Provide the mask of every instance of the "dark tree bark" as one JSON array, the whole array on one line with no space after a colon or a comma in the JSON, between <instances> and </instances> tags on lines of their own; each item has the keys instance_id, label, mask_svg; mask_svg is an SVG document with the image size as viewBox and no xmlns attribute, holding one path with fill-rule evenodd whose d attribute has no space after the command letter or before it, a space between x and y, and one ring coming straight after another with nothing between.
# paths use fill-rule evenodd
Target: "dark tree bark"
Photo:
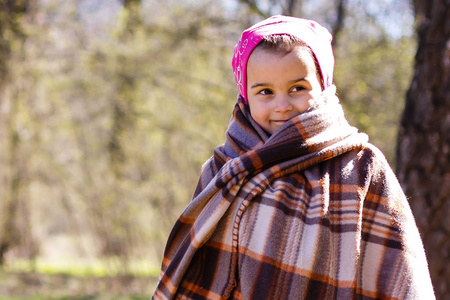
<instances>
[{"instance_id":1,"label":"dark tree bark","mask_svg":"<svg viewBox=\"0 0 450 300\"><path fill-rule=\"evenodd\" d=\"M443 0L414 0L418 39L418 48L415 60L415 70L411 85L406 97L406 103L400 126L397 149L397 175L408 197L426 249L431 275L438 300L450 295L450 271L448 267L450 247L450 94L450 2Z\"/></svg>"}]
</instances>

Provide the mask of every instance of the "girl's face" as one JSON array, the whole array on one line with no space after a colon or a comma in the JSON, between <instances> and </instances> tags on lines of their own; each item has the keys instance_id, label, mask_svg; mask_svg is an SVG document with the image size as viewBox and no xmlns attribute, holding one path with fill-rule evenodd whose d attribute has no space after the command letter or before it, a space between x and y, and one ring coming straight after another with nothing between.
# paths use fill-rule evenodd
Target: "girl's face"
<instances>
[{"instance_id":1,"label":"girl's face","mask_svg":"<svg viewBox=\"0 0 450 300\"><path fill-rule=\"evenodd\" d=\"M267 133L272 134L285 123L292 118L306 111L310 106L310 102L318 97L322 91L320 80L318 76L314 60L309 51L303 46L297 46L289 53L274 53L256 48L254 52L250 55L247 65L247 96L251 114L253 118Z\"/></svg>"}]
</instances>

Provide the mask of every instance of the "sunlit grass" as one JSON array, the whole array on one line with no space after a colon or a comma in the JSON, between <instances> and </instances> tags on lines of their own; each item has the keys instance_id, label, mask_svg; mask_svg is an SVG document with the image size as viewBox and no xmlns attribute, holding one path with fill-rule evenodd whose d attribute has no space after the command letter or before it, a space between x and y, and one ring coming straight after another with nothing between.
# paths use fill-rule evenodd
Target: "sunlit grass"
<instances>
[{"instance_id":1,"label":"sunlit grass","mask_svg":"<svg viewBox=\"0 0 450 300\"><path fill-rule=\"evenodd\" d=\"M96 296L85 296L73 297L69 296L57 297L53 297L49 298L49 297L45 295L27 296L22 297L8 296L1 296L0 294L0 300L144 300L144 299L148 300L148 297L134 296L124 296L112 297L112 299L109 295L106 299L106 297Z\"/></svg>"},{"instance_id":2,"label":"sunlit grass","mask_svg":"<svg viewBox=\"0 0 450 300\"><path fill-rule=\"evenodd\" d=\"M160 267L148 261L142 260L136 260L129 262L125 265L119 258L107 259L86 261L64 260L55 260L49 261L37 259L35 262L23 259L16 259L10 262L4 267L4 271L9 272L34 272L51 275L58 274L62 274L70 276L83 277L109 277L121 275L127 276L146 277L158 277L160 269Z\"/></svg>"},{"instance_id":3,"label":"sunlit grass","mask_svg":"<svg viewBox=\"0 0 450 300\"><path fill-rule=\"evenodd\" d=\"M134 300L149 299L155 289L160 269L150 262L136 260L128 264L126 269L119 259L109 259L85 261L63 260L37 260L33 263L28 260L16 259L7 263L0 271L0 300L81 300Z\"/></svg>"}]
</instances>

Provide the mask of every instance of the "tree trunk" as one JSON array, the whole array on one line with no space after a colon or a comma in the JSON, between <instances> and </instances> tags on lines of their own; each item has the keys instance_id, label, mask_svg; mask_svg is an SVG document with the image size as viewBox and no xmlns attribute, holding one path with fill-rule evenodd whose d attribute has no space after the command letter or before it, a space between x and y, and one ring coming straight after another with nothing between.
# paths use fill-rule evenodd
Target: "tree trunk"
<instances>
[{"instance_id":1,"label":"tree trunk","mask_svg":"<svg viewBox=\"0 0 450 300\"><path fill-rule=\"evenodd\" d=\"M338 0L336 6L336 20L333 25L332 28L332 33L333 37L332 44L333 48L337 47L338 43L338 36L342 30L344 26L344 21L346 14L347 1L345 0Z\"/></svg>"},{"instance_id":2,"label":"tree trunk","mask_svg":"<svg viewBox=\"0 0 450 300\"><path fill-rule=\"evenodd\" d=\"M8 173L7 185L5 196L0 205L0 267L4 264L5 253L17 242L18 236L18 231L15 225L18 217L19 196L22 185L24 169L23 164L19 163L19 152L21 145L21 141L15 125L15 121L18 113L18 101L13 94L10 100L10 109L5 129L7 138L9 155L7 165ZM30 4L30 0L14 1L0 0L0 92L10 79L10 72L8 66L12 51L12 44L18 40L22 45L26 37L20 26L19 18L26 13ZM0 99L4 96L3 92Z\"/></svg>"},{"instance_id":3,"label":"tree trunk","mask_svg":"<svg viewBox=\"0 0 450 300\"><path fill-rule=\"evenodd\" d=\"M123 145L123 138L127 130L132 130L133 125L134 113L133 103L134 103L135 79L127 66L128 62L126 57L120 57L120 62L121 67L118 72L116 79L117 92L113 104L113 120L112 131L108 146L110 158L110 168L116 180L121 180L124 176L124 169L126 157L125 151ZM126 14L126 22L125 27L119 38L123 44L128 44L132 39L136 29L142 25L141 12L141 0L124 0L123 3Z\"/></svg>"},{"instance_id":4,"label":"tree trunk","mask_svg":"<svg viewBox=\"0 0 450 300\"><path fill-rule=\"evenodd\" d=\"M109 168L113 176L114 184L110 194L106 196L112 205L97 209L97 214L101 219L96 229L98 235L102 243L102 254L106 256L120 256L121 270L127 273L129 256L134 245L131 232L132 228L130 216L126 215L128 204L122 200L127 198L126 192L123 187L128 179L127 167L129 162L129 155L127 151L127 136L134 131L136 123L136 93L138 88L136 84L138 76L135 69L136 63L132 58L119 52L118 58L118 67L114 77L114 83L116 87L116 92L113 101L111 136L108 142L109 162ZM125 24L118 36L119 44L133 46L136 41L136 33L143 28L143 21L141 15L141 0L123 0L123 16Z\"/></svg>"},{"instance_id":5,"label":"tree trunk","mask_svg":"<svg viewBox=\"0 0 450 300\"><path fill-rule=\"evenodd\" d=\"M18 156L20 143L20 139L18 133L14 127L14 118L17 113L17 102L14 98L7 126L9 142L9 155L10 153L8 169L10 174L8 190L2 202L1 212L0 214L1 218L0 227L0 266L3 266L5 262L5 253L13 247L15 242L17 242L18 236L15 220L16 221L19 202L19 198L22 182L22 176L18 162L19 160Z\"/></svg>"},{"instance_id":6,"label":"tree trunk","mask_svg":"<svg viewBox=\"0 0 450 300\"><path fill-rule=\"evenodd\" d=\"M418 43L418 48L415 60L415 70L411 85L406 97L406 103L400 126L397 149L397 175L408 197L426 249L431 274L437 298L442 299L450 294L450 269L446 266L449 260L450 244L450 126L450 16L450 2L442 0L414 0L417 25Z\"/></svg>"}]
</instances>

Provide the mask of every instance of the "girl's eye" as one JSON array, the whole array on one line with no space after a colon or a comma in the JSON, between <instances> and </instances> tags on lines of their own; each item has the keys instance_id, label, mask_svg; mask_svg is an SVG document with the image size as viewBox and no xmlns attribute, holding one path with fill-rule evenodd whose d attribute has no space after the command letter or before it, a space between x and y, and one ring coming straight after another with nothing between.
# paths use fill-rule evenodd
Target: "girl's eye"
<instances>
[{"instance_id":1,"label":"girl's eye","mask_svg":"<svg viewBox=\"0 0 450 300\"><path fill-rule=\"evenodd\" d=\"M292 91L294 92L298 92L304 90L305 88L301 86L297 86L293 88Z\"/></svg>"},{"instance_id":2,"label":"girl's eye","mask_svg":"<svg viewBox=\"0 0 450 300\"><path fill-rule=\"evenodd\" d=\"M270 90L268 89L264 89L260 91L259 94L264 95L270 95L274 93Z\"/></svg>"}]
</instances>

